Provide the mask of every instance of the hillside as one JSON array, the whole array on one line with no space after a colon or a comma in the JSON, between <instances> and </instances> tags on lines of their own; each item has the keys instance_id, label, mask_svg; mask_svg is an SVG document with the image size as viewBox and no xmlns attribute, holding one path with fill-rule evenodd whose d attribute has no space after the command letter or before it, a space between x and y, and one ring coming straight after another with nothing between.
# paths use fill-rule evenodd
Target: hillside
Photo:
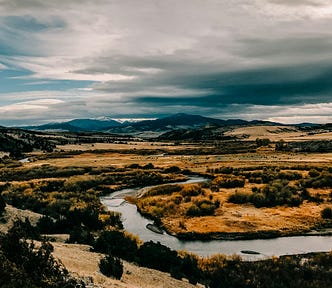
<instances>
[{"instance_id":1,"label":"hillside","mask_svg":"<svg viewBox=\"0 0 332 288\"><path fill-rule=\"evenodd\" d=\"M100 273L98 265L99 261L103 256L103 254L90 252L90 246L77 244L64 244L62 239L67 239L69 235L52 235L52 238L57 238L59 242L52 242L54 249L53 255L63 263L70 273L74 276L82 279L86 282L87 287L102 288L122 287L125 288L152 288L157 287L170 288L177 287L181 288L200 287L199 285L192 285L185 281L180 281L173 278L168 274L155 270L137 266L137 265L124 261L124 273L121 280L117 280L107 277ZM6 233L15 220L19 219L23 221L27 218L34 225L42 215L28 210L19 209L7 204L4 214L1 216L0 227L0 233Z\"/></svg>"},{"instance_id":2,"label":"hillside","mask_svg":"<svg viewBox=\"0 0 332 288\"><path fill-rule=\"evenodd\" d=\"M101 131L113 127L119 126L122 124L112 119L105 120L89 119L75 119L66 122L52 123L48 123L43 125L33 126L26 126L21 128L30 130L43 131L63 131L71 132L94 131Z\"/></svg>"},{"instance_id":3,"label":"hillside","mask_svg":"<svg viewBox=\"0 0 332 288\"><path fill-rule=\"evenodd\" d=\"M67 132L76 133L100 133L122 135L129 135L145 139L153 139L157 141L163 141L190 140L194 141L217 140L254 140L258 138L268 138L272 141L286 140L295 141L304 137L308 140L321 140L328 139L332 136L326 133L332 133L332 129L330 124L323 124L303 123L291 125L282 124L274 122L257 120L249 121L238 119L233 119L225 120L183 113L179 113L165 117L152 120L145 120L133 122L128 121L121 123L110 118L96 119L75 119L70 121L59 123L50 123L38 126L33 126L25 127L25 129L39 131L45 131L63 133Z\"/></svg>"},{"instance_id":4,"label":"hillside","mask_svg":"<svg viewBox=\"0 0 332 288\"><path fill-rule=\"evenodd\" d=\"M34 150L41 150L51 152L55 147L55 143L46 137L42 134L31 131L26 131L21 129L9 128L0 127L0 151L9 152L11 156L18 157L22 156L23 153L30 152Z\"/></svg>"},{"instance_id":5,"label":"hillside","mask_svg":"<svg viewBox=\"0 0 332 288\"><path fill-rule=\"evenodd\" d=\"M195 285L189 284L186 280L180 281L173 278L167 273L162 272L155 270L137 266L135 264L124 261L124 272L121 280L116 280L105 276L99 272L98 264L100 259L102 258L102 254L90 252L90 247L86 245L69 244L59 243L53 243L55 249L53 255L61 261L72 274L82 277L89 283L89 279L93 279L94 288L111 288L115 287L126 288L154 288L158 287L163 288L180 288L203 287L202 285Z\"/></svg>"}]
</instances>

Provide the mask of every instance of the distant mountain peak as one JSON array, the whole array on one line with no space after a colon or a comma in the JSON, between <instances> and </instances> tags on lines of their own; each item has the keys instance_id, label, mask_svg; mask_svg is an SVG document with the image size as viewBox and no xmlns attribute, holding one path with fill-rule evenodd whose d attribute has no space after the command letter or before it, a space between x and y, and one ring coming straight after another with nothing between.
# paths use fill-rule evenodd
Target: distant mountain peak
<instances>
[{"instance_id":1,"label":"distant mountain peak","mask_svg":"<svg viewBox=\"0 0 332 288\"><path fill-rule=\"evenodd\" d=\"M114 133L138 133L146 131L161 133L177 129L190 129L207 128L233 126L254 125L277 125L278 123L257 120L249 121L238 119L233 119L225 120L207 117L195 114L177 113L165 117L154 119L156 118L127 118L115 119L108 116L104 116L96 118L76 119L60 123L50 123L38 126L23 127L32 130L52 130L78 132L85 131L102 131Z\"/></svg>"}]
</instances>

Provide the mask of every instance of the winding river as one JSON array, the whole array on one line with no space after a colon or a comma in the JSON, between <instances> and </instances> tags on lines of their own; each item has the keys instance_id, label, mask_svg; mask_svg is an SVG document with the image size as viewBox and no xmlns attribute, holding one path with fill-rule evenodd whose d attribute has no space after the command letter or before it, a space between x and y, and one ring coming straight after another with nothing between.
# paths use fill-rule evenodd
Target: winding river
<instances>
[{"instance_id":1,"label":"winding river","mask_svg":"<svg viewBox=\"0 0 332 288\"><path fill-rule=\"evenodd\" d=\"M132 189L125 189L117 191L108 196L101 198L102 203L110 210L122 213L122 220L125 230L138 236L141 240L158 242L175 250L185 250L204 257L220 253L228 255L237 254L246 260L256 260L274 256L287 255L314 252L332 251L332 236L306 236L284 237L269 239L243 240L217 240L203 241L195 240L191 241L187 240L181 240L166 233L162 234L155 233L145 227L152 221L141 216L137 211L136 206L125 201L124 197L128 195L135 195L142 189L138 188ZM185 182L180 184L204 182L205 178L193 176ZM245 254L241 252L245 250L258 251L258 255Z\"/></svg>"}]
</instances>

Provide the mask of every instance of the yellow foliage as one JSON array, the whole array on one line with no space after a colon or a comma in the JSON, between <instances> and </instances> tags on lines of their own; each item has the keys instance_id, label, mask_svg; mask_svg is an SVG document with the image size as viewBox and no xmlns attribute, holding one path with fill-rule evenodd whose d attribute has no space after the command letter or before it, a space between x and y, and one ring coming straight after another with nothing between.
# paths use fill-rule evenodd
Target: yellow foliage
<instances>
[{"instance_id":1,"label":"yellow foliage","mask_svg":"<svg viewBox=\"0 0 332 288\"><path fill-rule=\"evenodd\" d=\"M105 223L110 219L110 215L109 214L101 213L98 215L98 219L104 223Z\"/></svg>"}]
</instances>

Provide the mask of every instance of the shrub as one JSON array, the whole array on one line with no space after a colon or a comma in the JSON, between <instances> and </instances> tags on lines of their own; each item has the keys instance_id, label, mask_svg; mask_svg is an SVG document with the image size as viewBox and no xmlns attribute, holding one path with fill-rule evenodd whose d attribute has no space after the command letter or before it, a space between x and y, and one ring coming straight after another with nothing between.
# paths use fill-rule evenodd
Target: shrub
<instances>
[{"instance_id":1,"label":"shrub","mask_svg":"<svg viewBox=\"0 0 332 288\"><path fill-rule=\"evenodd\" d=\"M216 208L214 204L212 202L208 201L204 201L204 202L199 204L200 212L201 216L213 215Z\"/></svg>"},{"instance_id":2,"label":"shrub","mask_svg":"<svg viewBox=\"0 0 332 288\"><path fill-rule=\"evenodd\" d=\"M220 188L231 188L244 187L245 183L245 177L241 176L237 177L231 176L221 176L223 177L218 177L212 181L212 184L215 185Z\"/></svg>"},{"instance_id":3,"label":"shrub","mask_svg":"<svg viewBox=\"0 0 332 288\"><path fill-rule=\"evenodd\" d=\"M320 172L315 169L311 169L309 172L309 176L313 178L318 177L320 174Z\"/></svg>"},{"instance_id":4,"label":"shrub","mask_svg":"<svg viewBox=\"0 0 332 288\"><path fill-rule=\"evenodd\" d=\"M225 174L232 174L233 172L233 168L231 167L221 167L219 170L220 173Z\"/></svg>"},{"instance_id":5,"label":"shrub","mask_svg":"<svg viewBox=\"0 0 332 288\"><path fill-rule=\"evenodd\" d=\"M306 180L302 183L304 187L321 188L332 188L332 173L327 171L322 171L319 175L314 178L304 179Z\"/></svg>"},{"instance_id":6,"label":"shrub","mask_svg":"<svg viewBox=\"0 0 332 288\"><path fill-rule=\"evenodd\" d=\"M300 173L291 171L286 171L284 172L279 172L277 178L280 179L295 180L302 179L302 175Z\"/></svg>"},{"instance_id":7,"label":"shrub","mask_svg":"<svg viewBox=\"0 0 332 288\"><path fill-rule=\"evenodd\" d=\"M181 262L180 258L177 256L177 252L163 245L158 242L156 243L150 241L145 243L138 249L138 263L143 266L150 268L159 270L165 272L170 272L172 267L180 266Z\"/></svg>"},{"instance_id":8,"label":"shrub","mask_svg":"<svg viewBox=\"0 0 332 288\"><path fill-rule=\"evenodd\" d=\"M256 142L257 147L266 146L270 144L270 140L268 138L264 138L260 139L262 138L258 138L257 137Z\"/></svg>"},{"instance_id":9,"label":"shrub","mask_svg":"<svg viewBox=\"0 0 332 288\"><path fill-rule=\"evenodd\" d=\"M24 221L20 220L16 220L13 224L13 225L9 231L10 233L15 234L22 238L26 238L39 240L41 238L38 229L30 223L30 220L27 218L26 217Z\"/></svg>"},{"instance_id":10,"label":"shrub","mask_svg":"<svg viewBox=\"0 0 332 288\"><path fill-rule=\"evenodd\" d=\"M135 163L129 165L126 167L133 169L137 169L141 167L139 164Z\"/></svg>"},{"instance_id":11,"label":"shrub","mask_svg":"<svg viewBox=\"0 0 332 288\"><path fill-rule=\"evenodd\" d=\"M165 169L164 171L167 173L180 173L181 171L181 169L177 166L172 166L170 167Z\"/></svg>"},{"instance_id":12,"label":"shrub","mask_svg":"<svg viewBox=\"0 0 332 288\"><path fill-rule=\"evenodd\" d=\"M266 200L264 194L260 193L253 193L255 194L251 195L250 200L256 208L264 207L266 204Z\"/></svg>"},{"instance_id":13,"label":"shrub","mask_svg":"<svg viewBox=\"0 0 332 288\"><path fill-rule=\"evenodd\" d=\"M38 247L32 242L26 240L26 237L20 229L22 223L15 223L6 235L0 234L0 287L12 288L16 287L25 288L33 287L54 288L68 288L85 287L84 284L71 277L68 272L52 255L53 248L50 243L44 242Z\"/></svg>"},{"instance_id":14,"label":"shrub","mask_svg":"<svg viewBox=\"0 0 332 288\"><path fill-rule=\"evenodd\" d=\"M237 192L234 194L230 195L230 197L228 199L229 202L236 204L242 204L246 203L250 201L250 195L246 193Z\"/></svg>"},{"instance_id":15,"label":"shrub","mask_svg":"<svg viewBox=\"0 0 332 288\"><path fill-rule=\"evenodd\" d=\"M146 164L144 167L143 165L143 169L154 169L154 165L151 163Z\"/></svg>"},{"instance_id":16,"label":"shrub","mask_svg":"<svg viewBox=\"0 0 332 288\"><path fill-rule=\"evenodd\" d=\"M100 235L95 242L93 246L96 251L103 253L107 253L131 261L135 260L136 255L137 251L137 243L135 239L127 235L121 231L112 230L110 231L103 231Z\"/></svg>"},{"instance_id":17,"label":"shrub","mask_svg":"<svg viewBox=\"0 0 332 288\"><path fill-rule=\"evenodd\" d=\"M187 216L200 216L200 209L196 204L192 204L188 209L186 213Z\"/></svg>"},{"instance_id":18,"label":"shrub","mask_svg":"<svg viewBox=\"0 0 332 288\"><path fill-rule=\"evenodd\" d=\"M101 273L108 277L113 277L118 280L121 279L123 272L123 265L122 261L118 258L112 256L112 255L108 255L106 256L100 260L99 265L99 266Z\"/></svg>"},{"instance_id":19,"label":"shrub","mask_svg":"<svg viewBox=\"0 0 332 288\"><path fill-rule=\"evenodd\" d=\"M202 200L191 205L188 209L186 213L187 216L191 216L196 217L202 216L213 215L215 211L216 207L216 205L212 202L208 200Z\"/></svg>"},{"instance_id":20,"label":"shrub","mask_svg":"<svg viewBox=\"0 0 332 288\"><path fill-rule=\"evenodd\" d=\"M181 195L177 195L173 197L172 200L176 205L178 205L182 202L183 198Z\"/></svg>"},{"instance_id":21,"label":"shrub","mask_svg":"<svg viewBox=\"0 0 332 288\"><path fill-rule=\"evenodd\" d=\"M196 184L191 184L193 185L185 185L182 190L181 193L183 197L190 196L196 196L200 195L203 191L200 185Z\"/></svg>"},{"instance_id":22,"label":"shrub","mask_svg":"<svg viewBox=\"0 0 332 288\"><path fill-rule=\"evenodd\" d=\"M325 207L321 212L321 217L324 219L332 219L332 208L330 207Z\"/></svg>"},{"instance_id":23,"label":"shrub","mask_svg":"<svg viewBox=\"0 0 332 288\"><path fill-rule=\"evenodd\" d=\"M91 245L94 243L94 238L90 231L87 229L81 226L76 226L78 227L74 227L70 232L69 236L68 243L75 243Z\"/></svg>"},{"instance_id":24,"label":"shrub","mask_svg":"<svg viewBox=\"0 0 332 288\"><path fill-rule=\"evenodd\" d=\"M179 185L173 184L175 185L163 185L151 188L145 195L146 196L164 195L169 195L173 193L181 191L182 187L183 186Z\"/></svg>"},{"instance_id":25,"label":"shrub","mask_svg":"<svg viewBox=\"0 0 332 288\"><path fill-rule=\"evenodd\" d=\"M197 283L201 278L201 272L199 268L197 256L188 254L186 254L182 260L181 271L186 278L188 279L190 284L196 285Z\"/></svg>"},{"instance_id":26,"label":"shrub","mask_svg":"<svg viewBox=\"0 0 332 288\"><path fill-rule=\"evenodd\" d=\"M4 199L2 195L0 193L0 216L2 215L5 210L6 204Z\"/></svg>"}]
</instances>

